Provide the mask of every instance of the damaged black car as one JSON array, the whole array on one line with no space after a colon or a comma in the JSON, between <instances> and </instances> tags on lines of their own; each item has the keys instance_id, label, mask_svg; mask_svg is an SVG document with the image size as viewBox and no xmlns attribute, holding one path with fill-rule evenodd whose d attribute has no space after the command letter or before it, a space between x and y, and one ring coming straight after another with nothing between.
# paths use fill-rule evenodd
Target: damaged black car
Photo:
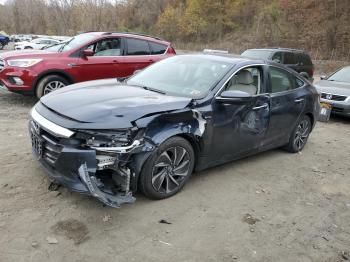
<instances>
[{"instance_id":1,"label":"damaged black car","mask_svg":"<svg viewBox=\"0 0 350 262\"><path fill-rule=\"evenodd\" d=\"M161 199L169 197L180 191L193 172L274 148L283 147L292 152L298 152L303 149L315 124L319 109L319 96L316 90L306 79L279 64L240 57L221 56L205 54L178 56L166 59L150 66L122 83L115 79L101 80L76 84L56 91L42 98L32 110L29 128L33 153L54 181L74 191L91 195L112 207L118 207L122 204L135 202L134 193L139 190L147 197L153 199Z\"/></svg>"}]
</instances>

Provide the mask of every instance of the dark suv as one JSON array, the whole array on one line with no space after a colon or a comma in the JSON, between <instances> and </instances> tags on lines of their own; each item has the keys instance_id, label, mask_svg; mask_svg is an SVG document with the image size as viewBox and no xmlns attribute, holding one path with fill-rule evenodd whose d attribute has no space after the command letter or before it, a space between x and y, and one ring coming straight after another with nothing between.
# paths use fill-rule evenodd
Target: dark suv
<instances>
[{"instance_id":1,"label":"dark suv","mask_svg":"<svg viewBox=\"0 0 350 262\"><path fill-rule=\"evenodd\" d=\"M283 64L299 73L304 77L310 80L313 80L314 70L314 66L310 57L308 54L301 50L294 49L280 48L267 48L265 49L249 49L243 52L241 55L246 57L255 58L266 60L270 60L275 62Z\"/></svg>"}]
</instances>

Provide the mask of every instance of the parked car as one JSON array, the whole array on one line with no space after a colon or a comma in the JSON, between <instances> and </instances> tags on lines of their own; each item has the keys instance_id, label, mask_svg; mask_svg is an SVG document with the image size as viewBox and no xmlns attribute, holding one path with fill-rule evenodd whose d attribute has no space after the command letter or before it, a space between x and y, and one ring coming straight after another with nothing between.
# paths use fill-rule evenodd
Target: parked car
<instances>
[{"instance_id":1,"label":"parked car","mask_svg":"<svg viewBox=\"0 0 350 262\"><path fill-rule=\"evenodd\" d=\"M37 38L29 42L28 41L20 42L15 43L14 48L15 50L34 49L38 50L48 46L49 46L61 43L60 42L60 41L49 38Z\"/></svg>"},{"instance_id":2,"label":"parked car","mask_svg":"<svg viewBox=\"0 0 350 262\"><path fill-rule=\"evenodd\" d=\"M0 81L8 90L18 93L35 95L39 97L70 84L84 81L115 77L118 78L124 78L132 75L134 71L142 69L155 62L170 56L175 55L175 50L172 48L170 43L155 37L126 33L114 33L92 32L79 35L65 42L47 48L43 50L25 50L28 52L8 52L0 54Z\"/></svg>"},{"instance_id":3,"label":"parked car","mask_svg":"<svg viewBox=\"0 0 350 262\"><path fill-rule=\"evenodd\" d=\"M139 190L152 199L161 199L169 197L180 191L194 170L197 171L270 149L284 146L289 151L294 153L302 150L315 124L319 109L319 96L315 88L297 73L279 64L243 58L237 58L198 54L174 56L154 64L131 77L123 83L113 79L86 82L63 88L43 97L32 110L29 128L34 154L55 182L66 186L71 190L92 195L107 205L117 207L124 203L134 202L133 193Z\"/></svg>"},{"instance_id":4,"label":"parked car","mask_svg":"<svg viewBox=\"0 0 350 262\"><path fill-rule=\"evenodd\" d=\"M308 80L313 81L314 70L314 66L310 57L307 53L301 50L294 49L280 48L265 48L267 49L261 48L263 49L249 49L243 52L241 55L247 57L259 59L268 60L283 64L299 73Z\"/></svg>"},{"instance_id":5,"label":"parked car","mask_svg":"<svg viewBox=\"0 0 350 262\"><path fill-rule=\"evenodd\" d=\"M346 66L339 69L335 72L327 76L322 76L320 81L314 84L321 95L321 101L332 105L332 113L350 116L350 66Z\"/></svg>"},{"instance_id":6,"label":"parked car","mask_svg":"<svg viewBox=\"0 0 350 262\"><path fill-rule=\"evenodd\" d=\"M33 36L31 35L11 35L11 41L14 42L22 42L26 41L28 42L33 40Z\"/></svg>"},{"instance_id":7,"label":"parked car","mask_svg":"<svg viewBox=\"0 0 350 262\"><path fill-rule=\"evenodd\" d=\"M2 50L10 41L9 37L4 35L0 35L0 50Z\"/></svg>"}]
</instances>

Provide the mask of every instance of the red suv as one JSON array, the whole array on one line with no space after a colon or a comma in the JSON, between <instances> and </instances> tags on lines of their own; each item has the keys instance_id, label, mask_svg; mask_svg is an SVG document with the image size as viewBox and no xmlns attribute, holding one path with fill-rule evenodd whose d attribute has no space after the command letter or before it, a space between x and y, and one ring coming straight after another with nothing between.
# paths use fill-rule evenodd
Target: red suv
<instances>
[{"instance_id":1,"label":"red suv","mask_svg":"<svg viewBox=\"0 0 350 262\"><path fill-rule=\"evenodd\" d=\"M23 94L30 94L35 95L39 98L48 93L67 85L79 82L107 78L124 78L133 74L136 70L140 70L153 63L165 58L176 54L170 43L154 37L143 35L127 33L90 32L75 36L69 40L47 48L44 50L16 52L8 52L0 54L0 85L3 85L10 91Z\"/></svg>"}]
</instances>

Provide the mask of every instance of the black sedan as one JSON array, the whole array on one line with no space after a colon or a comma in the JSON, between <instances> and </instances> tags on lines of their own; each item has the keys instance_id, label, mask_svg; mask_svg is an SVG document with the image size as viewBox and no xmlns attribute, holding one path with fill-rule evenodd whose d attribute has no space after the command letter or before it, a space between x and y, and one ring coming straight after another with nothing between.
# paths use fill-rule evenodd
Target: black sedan
<instances>
[{"instance_id":1,"label":"black sedan","mask_svg":"<svg viewBox=\"0 0 350 262\"><path fill-rule=\"evenodd\" d=\"M59 184L65 185L71 190L92 195L111 207L118 207L124 203L130 203L135 200L133 193L139 190L146 196L153 199L163 199L176 194L185 184L193 172L274 148L283 147L293 153L302 150L315 124L319 109L319 95L312 85L296 73L279 64L237 57L228 57L212 55L184 55L166 59L151 66L122 83L114 79L94 81L76 84L54 92L42 98L32 110L29 128L34 154L50 176Z\"/></svg>"}]
</instances>

